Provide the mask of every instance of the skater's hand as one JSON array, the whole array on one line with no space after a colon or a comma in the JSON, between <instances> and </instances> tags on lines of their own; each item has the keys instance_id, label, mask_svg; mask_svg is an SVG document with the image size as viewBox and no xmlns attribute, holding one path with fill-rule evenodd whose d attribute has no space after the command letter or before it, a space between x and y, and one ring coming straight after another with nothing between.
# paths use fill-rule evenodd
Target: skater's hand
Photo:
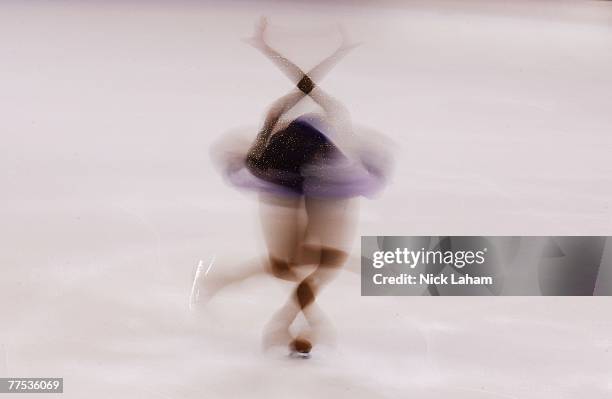
<instances>
[{"instance_id":1,"label":"skater's hand","mask_svg":"<svg viewBox=\"0 0 612 399\"><path fill-rule=\"evenodd\" d=\"M265 34L268 26L268 22L267 17L261 16L259 20L256 22L253 37L243 39L243 41L253 46L253 47L260 48L267 47L267 44L265 40Z\"/></svg>"},{"instance_id":2,"label":"skater's hand","mask_svg":"<svg viewBox=\"0 0 612 399\"><path fill-rule=\"evenodd\" d=\"M342 39L339 49L338 47L338 51L348 51L353 49L361 45L362 45L362 43L353 41L349 36L345 28L340 24L338 24L338 29L340 33Z\"/></svg>"}]
</instances>

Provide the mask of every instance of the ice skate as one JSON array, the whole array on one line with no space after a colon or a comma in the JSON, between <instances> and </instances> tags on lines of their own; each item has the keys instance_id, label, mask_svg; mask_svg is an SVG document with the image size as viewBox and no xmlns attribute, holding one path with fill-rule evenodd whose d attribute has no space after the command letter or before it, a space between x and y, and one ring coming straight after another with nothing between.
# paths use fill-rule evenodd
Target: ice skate
<instances>
[{"instance_id":1,"label":"ice skate","mask_svg":"<svg viewBox=\"0 0 612 399\"><path fill-rule=\"evenodd\" d=\"M311 358L312 344L308 340L301 338L296 338L291 342L289 346L290 352L289 357L299 359L307 359Z\"/></svg>"}]
</instances>

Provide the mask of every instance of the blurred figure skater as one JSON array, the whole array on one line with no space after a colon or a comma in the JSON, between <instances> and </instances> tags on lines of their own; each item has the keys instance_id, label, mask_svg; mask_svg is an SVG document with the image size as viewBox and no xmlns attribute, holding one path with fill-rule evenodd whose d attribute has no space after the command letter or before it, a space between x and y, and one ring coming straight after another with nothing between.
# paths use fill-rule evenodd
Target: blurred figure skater
<instances>
[{"instance_id":1,"label":"blurred figure skater","mask_svg":"<svg viewBox=\"0 0 612 399\"><path fill-rule=\"evenodd\" d=\"M248 150L238 148L236 143L225 143L213 148L213 156L228 181L235 186L259 192L260 217L268 253L266 259L247 263L208 283L197 272L191 304L208 299L224 286L261 273L267 273L284 280L295 282L295 289L287 303L273 316L264 333L264 347L287 344L292 354L307 357L329 323L315 302L317 295L324 286L331 281L347 260L356 226L357 197L373 195L382 188L386 180L389 162L388 154L369 146L354 133L349 113L343 105L324 91L317 84L332 67L355 47L342 31L342 43L336 51L307 73L270 46L266 40L267 21L263 17L256 26L254 37L246 41L264 54L296 85L297 89L280 98L269 108L262 128ZM301 100L308 95L322 108L322 113L308 113L291 120L283 117ZM290 328L301 312L308 325L293 337Z\"/></svg>"}]
</instances>

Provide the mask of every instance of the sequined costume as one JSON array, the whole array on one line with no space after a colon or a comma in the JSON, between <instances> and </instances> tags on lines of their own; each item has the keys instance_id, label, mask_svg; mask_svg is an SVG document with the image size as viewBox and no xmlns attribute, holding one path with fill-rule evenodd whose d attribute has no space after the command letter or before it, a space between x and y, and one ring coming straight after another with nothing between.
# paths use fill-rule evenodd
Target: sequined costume
<instances>
[{"instance_id":1,"label":"sequined costume","mask_svg":"<svg viewBox=\"0 0 612 399\"><path fill-rule=\"evenodd\" d=\"M307 114L295 119L284 128L272 134L267 138L259 136L247 152L240 156L242 161L229 163L222 168L227 181L236 187L285 196L307 196L327 198L348 198L362 195L368 197L373 196L383 187L387 179L389 170L389 156L380 144L355 135L353 139L356 143L356 153L351 157L346 156L334 143L332 130L320 118Z\"/></svg>"}]
</instances>

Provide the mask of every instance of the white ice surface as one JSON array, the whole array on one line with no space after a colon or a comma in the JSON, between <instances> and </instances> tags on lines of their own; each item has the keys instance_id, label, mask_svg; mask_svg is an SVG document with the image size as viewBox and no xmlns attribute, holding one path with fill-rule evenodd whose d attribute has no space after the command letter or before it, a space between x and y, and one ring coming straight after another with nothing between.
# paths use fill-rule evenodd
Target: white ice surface
<instances>
[{"instance_id":1,"label":"white ice surface","mask_svg":"<svg viewBox=\"0 0 612 399\"><path fill-rule=\"evenodd\" d=\"M611 2L531 2L454 4L450 2L387 6L269 5L161 2L4 2L0 6L0 188L0 376L64 376L65 398L439 398L602 399L612 397L612 327L610 298L371 298L359 296L359 277L344 273L320 296L319 303L336 325L338 347L319 349L308 362L260 353L261 328L290 292L282 283L260 278L228 289L213 300L205 313L196 318L186 311L192 272L200 260L218 259L211 273L263 252L254 199L225 186L209 162L209 143L231 128L258 125L266 105L290 88L287 81L263 58L238 40L250 33L254 17L266 12L278 26L304 32L320 27L319 45L292 45L308 38L302 34L278 43L307 62L332 46L330 24L340 20L362 45L330 74L322 85L346 103L356 121L387 134L396 144L398 160L394 182L379 200L362 203L360 234L436 235L467 234L487 235L584 234L611 235L612 72Z\"/></svg>"}]
</instances>

